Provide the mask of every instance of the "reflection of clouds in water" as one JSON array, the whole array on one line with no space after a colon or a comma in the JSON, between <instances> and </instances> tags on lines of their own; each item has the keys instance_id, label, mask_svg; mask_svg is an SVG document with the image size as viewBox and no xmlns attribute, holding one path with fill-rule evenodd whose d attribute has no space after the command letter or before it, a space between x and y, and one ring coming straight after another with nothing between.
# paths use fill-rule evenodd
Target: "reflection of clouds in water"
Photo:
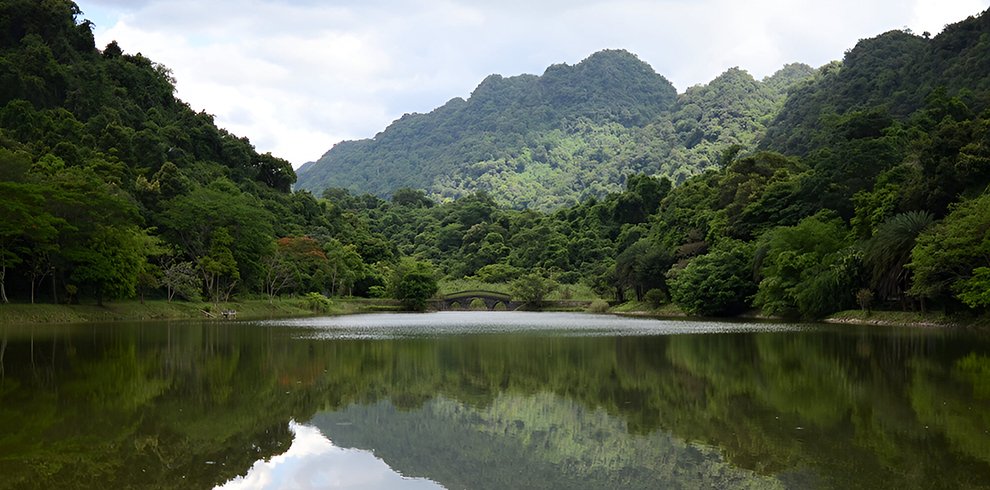
<instances>
[{"instance_id":1,"label":"reflection of clouds in water","mask_svg":"<svg viewBox=\"0 0 990 490\"><path fill-rule=\"evenodd\" d=\"M359 489L434 489L443 487L429 480L417 478L406 478L393 470L383 461L367 451L337 447L316 428L290 422L290 428L294 434L293 442L286 453L275 456L269 461L257 461L245 476L238 477L216 488L225 490L256 489L313 489L336 488Z\"/></svg>"},{"instance_id":2,"label":"reflection of clouds in water","mask_svg":"<svg viewBox=\"0 0 990 490\"><path fill-rule=\"evenodd\" d=\"M575 337L620 336L639 336L749 332L786 332L807 329L808 325L746 321L682 320L635 318L611 315L579 313L527 312L444 311L429 313L381 313L324 317L274 320L259 322L264 325L313 329L297 337L311 339L390 339L472 334L532 333L541 335Z\"/></svg>"}]
</instances>

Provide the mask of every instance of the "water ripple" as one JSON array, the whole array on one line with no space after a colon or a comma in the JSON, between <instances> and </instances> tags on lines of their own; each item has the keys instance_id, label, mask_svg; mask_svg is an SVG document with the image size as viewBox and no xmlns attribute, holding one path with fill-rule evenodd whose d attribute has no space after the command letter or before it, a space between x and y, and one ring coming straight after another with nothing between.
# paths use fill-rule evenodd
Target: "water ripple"
<instances>
[{"instance_id":1,"label":"water ripple","mask_svg":"<svg viewBox=\"0 0 990 490\"><path fill-rule=\"evenodd\" d=\"M585 337L608 336L635 336L753 332L785 332L815 328L807 325L761 322L737 322L706 320L682 320L635 318L610 315L575 313L519 312L491 312L466 311L460 312L408 313L381 313L266 321L263 325L303 329L296 337L308 339L387 339L511 333L530 333L545 336Z\"/></svg>"}]
</instances>

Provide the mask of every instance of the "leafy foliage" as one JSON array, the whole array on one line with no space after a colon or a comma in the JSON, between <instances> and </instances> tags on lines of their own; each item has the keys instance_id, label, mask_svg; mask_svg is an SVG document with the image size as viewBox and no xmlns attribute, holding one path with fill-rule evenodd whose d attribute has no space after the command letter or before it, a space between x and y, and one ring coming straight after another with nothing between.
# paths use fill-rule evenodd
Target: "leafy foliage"
<instances>
[{"instance_id":1,"label":"leafy foliage","mask_svg":"<svg viewBox=\"0 0 990 490\"><path fill-rule=\"evenodd\" d=\"M522 275L511 284L511 289L513 297L526 303L532 306L538 307L542 305L544 300L558 285L552 280L537 272Z\"/></svg>"},{"instance_id":2,"label":"leafy foliage","mask_svg":"<svg viewBox=\"0 0 990 490\"><path fill-rule=\"evenodd\" d=\"M754 300L755 305L772 314L784 314L796 312L805 317L816 317L849 304L853 299L853 290L847 289L850 284L855 284L855 255L850 255L848 233L842 220L824 215L818 215L804 219L796 226L778 228L766 234L761 270L763 276Z\"/></svg>"},{"instance_id":3,"label":"leafy foliage","mask_svg":"<svg viewBox=\"0 0 990 490\"><path fill-rule=\"evenodd\" d=\"M691 314L707 316L723 316L735 314L747 309L750 298L756 291L756 284L753 278L753 245L726 240L710 252L694 259L682 270L673 269L669 272L672 276L670 283L672 300L682 309Z\"/></svg>"},{"instance_id":4,"label":"leafy foliage","mask_svg":"<svg viewBox=\"0 0 990 490\"><path fill-rule=\"evenodd\" d=\"M405 115L372 140L342 143L301 171L300 187L323 190L289 192L296 178L287 162L255 151L249 141L217 128L208 114L195 112L176 98L170 70L113 43L97 51L89 24L70 1L10 0L0 8L0 207L0 300L98 301L135 295L222 301L241 295L393 296L421 309L441 278L448 284L488 282L494 290L527 289L526 298L546 298L548 284L559 284L559 298L580 290L588 299L673 301L693 314L731 314L756 306L768 313L820 317L871 295L877 308L938 306L979 310L986 307L986 191L990 180L990 94L985 67L990 55L990 14L955 23L933 39L897 31L859 42L843 59L815 71L792 64L759 82L737 67L678 96L668 82L629 52L604 50L573 66L554 65L541 76L488 77L467 100L455 99L429 114Z\"/></svg>"},{"instance_id":5,"label":"leafy foliage","mask_svg":"<svg viewBox=\"0 0 990 490\"><path fill-rule=\"evenodd\" d=\"M911 261L908 266L914 273L914 281L910 291L913 295L925 298L936 298L954 292L973 307L982 305L981 287L985 284L986 272L982 270L990 265L990 192L977 198L959 203L944 220L919 236L911 254Z\"/></svg>"},{"instance_id":6,"label":"leafy foliage","mask_svg":"<svg viewBox=\"0 0 990 490\"><path fill-rule=\"evenodd\" d=\"M345 187L356 192L366 192L385 197L410 185L424 189L436 199L457 198L481 190L499 197L500 202L511 207L545 210L574 205L590 196L600 197L620 189L627 174L665 175L678 182L702 168L715 165L724 146L752 147L783 99L788 86L810 75L811 69L803 65L790 65L761 82L735 67L703 87L694 87L678 98L671 84L634 56L626 51L601 51L574 66L553 65L540 77L528 75L506 78L494 74L483 81L467 100L455 99L428 114L405 115L373 139L340 143L318 160L299 169L299 188L320 191L329 187Z\"/></svg>"},{"instance_id":7,"label":"leafy foliage","mask_svg":"<svg viewBox=\"0 0 990 490\"><path fill-rule=\"evenodd\" d=\"M429 263L406 258L400 261L393 274L391 284L393 291L393 297L401 301L406 308L414 310L425 310L426 301L434 296L438 290L437 282L432 267Z\"/></svg>"}]
</instances>

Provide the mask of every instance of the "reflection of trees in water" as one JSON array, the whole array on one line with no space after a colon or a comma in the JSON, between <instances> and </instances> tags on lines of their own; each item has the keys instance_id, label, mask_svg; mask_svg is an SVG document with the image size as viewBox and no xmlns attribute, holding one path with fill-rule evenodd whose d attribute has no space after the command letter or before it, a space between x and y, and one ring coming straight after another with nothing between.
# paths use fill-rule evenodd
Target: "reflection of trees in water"
<instances>
[{"instance_id":1,"label":"reflection of trees in water","mask_svg":"<svg viewBox=\"0 0 990 490\"><path fill-rule=\"evenodd\" d=\"M713 448L685 442L663 431L639 435L631 434L623 421L600 408L590 408L581 403L547 392L524 395L504 392L495 396L487 406L477 408L443 396L436 397L415 409L403 410L386 401L365 405L352 405L342 410L317 414L309 423L318 426L335 444L372 450L397 471L407 476L427 477L449 488L495 489L514 488L556 488L579 489L621 488L780 488L780 481L733 467Z\"/></svg>"},{"instance_id":2,"label":"reflection of trees in water","mask_svg":"<svg viewBox=\"0 0 990 490\"><path fill-rule=\"evenodd\" d=\"M990 409L986 342L926 332L864 331L628 337L569 338L528 335L455 336L432 339L308 341L291 339L285 331L242 324L178 325L145 328L83 327L46 332L42 341L5 332L0 358L4 371L0 392L0 453L11 456L0 463L9 485L53 486L80 478L120 486L150 481L179 487L193 479L206 487L245 472L255 460L285 451L291 438L288 420L308 420L318 409L331 412L353 405L370 405L387 400L403 414L437 406L437 396L491 422L479 429L493 439L499 430L520 440L550 441L560 457L574 457L583 446L549 436L551 428L537 419L540 396L549 396L559 432L572 407L603 415L601 436L620 446L637 437L655 437L658 430L684 441L717 446L730 463L764 474L779 474L791 484L814 472L825 486L925 486L937 480L949 486L965 486L979 477L988 477Z\"/></svg>"},{"instance_id":3,"label":"reflection of trees in water","mask_svg":"<svg viewBox=\"0 0 990 490\"><path fill-rule=\"evenodd\" d=\"M293 404L283 388L281 399L256 388L267 384L270 378L257 355L250 359L239 354L236 339L222 340L224 327L186 325L181 327L156 326L148 329L92 326L55 330L58 335L7 335L6 375L0 388L0 442L0 474L5 475L0 488L71 488L93 486L112 488L146 487L171 488L208 487L242 473L257 459L283 452L292 438L285 423L292 415ZM52 343L52 349L38 349L38 342ZM231 376L231 370L240 370L240 374Z\"/></svg>"}]
</instances>

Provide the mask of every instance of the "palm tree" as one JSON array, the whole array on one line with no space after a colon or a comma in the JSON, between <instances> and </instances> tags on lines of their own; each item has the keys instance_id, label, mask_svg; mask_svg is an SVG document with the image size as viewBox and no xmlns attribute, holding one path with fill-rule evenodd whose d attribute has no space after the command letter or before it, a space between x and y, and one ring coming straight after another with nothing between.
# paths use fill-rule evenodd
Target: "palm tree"
<instances>
[{"instance_id":1,"label":"palm tree","mask_svg":"<svg viewBox=\"0 0 990 490\"><path fill-rule=\"evenodd\" d=\"M934 222L934 217L928 211L912 211L893 216L885 221L879 226L875 235L866 243L863 260L869 274L871 286L880 300L898 299L902 300L902 306L906 306L904 293L909 287L910 270L904 267L911 259L911 253L918 235Z\"/></svg>"}]
</instances>

